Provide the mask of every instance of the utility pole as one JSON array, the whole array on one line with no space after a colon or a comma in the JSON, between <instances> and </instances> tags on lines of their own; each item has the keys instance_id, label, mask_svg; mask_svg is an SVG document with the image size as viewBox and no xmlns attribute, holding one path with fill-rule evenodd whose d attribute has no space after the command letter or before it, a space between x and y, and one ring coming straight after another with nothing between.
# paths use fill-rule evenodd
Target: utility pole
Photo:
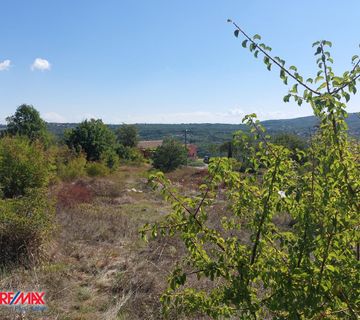
<instances>
[{"instance_id":1,"label":"utility pole","mask_svg":"<svg viewBox=\"0 0 360 320\"><path fill-rule=\"evenodd\" d=\"M184 135L186 155L186 167L188 164L188 155L187 140L187 133L190 131L187 129L184 130Z\"/></svg>"}]
</instances>

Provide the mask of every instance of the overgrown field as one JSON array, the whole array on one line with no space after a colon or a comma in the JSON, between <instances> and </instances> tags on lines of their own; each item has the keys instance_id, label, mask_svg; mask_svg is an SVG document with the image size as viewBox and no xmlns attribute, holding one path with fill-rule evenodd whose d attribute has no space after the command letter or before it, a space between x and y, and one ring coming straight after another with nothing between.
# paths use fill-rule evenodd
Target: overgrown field
<instances>
[{"instance_id":1,"label":"overgrown field","mask_svg":"<svg viewBox=\"0 0 360 320\"><path fill-rule=\"evenodd\" d=\"M56 198L56 219L57 225L55 236L46 249L48 255L41 264L35 264L26 269L17 267L11 270L2 271L0 286L4 289L31 290L43 290L47 292L45 297L48 309L45 313L22 314L10 308L0 308L0 319L55 319L59 320L138 319L161 319L159 298L166 285L166 276L182 255L182 247L173 239L151 241L149 245L140 239L138 229L146 223L157 221L170 210L158 194L149 187L147 178L149 165L138 166L123 166L117 171L109 176L100 178L83 178L70 183L61 182L52 187L51 194ZM206 175L206 171L193 168L183 168L169 174L169 178L187 193L191 194Z\"/></svg>"}]
</instances>

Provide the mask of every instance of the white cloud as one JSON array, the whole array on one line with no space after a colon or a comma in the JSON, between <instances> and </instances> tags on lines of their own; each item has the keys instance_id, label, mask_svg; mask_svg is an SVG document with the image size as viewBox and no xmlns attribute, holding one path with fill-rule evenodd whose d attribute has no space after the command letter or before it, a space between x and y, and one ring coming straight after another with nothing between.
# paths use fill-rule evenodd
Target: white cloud
<instances>
[{"instance_id":1,"label":"white cloud","mask_svg":"<svg viewBox=\"0 0 360 320\"><path fill-rule=\"evenodd\" d=\"M48 60L40 58L36 58L31 66L31 70L38 70L42 71L49 70L51 69L51 65Z\"/></svg>"},{"instance_id":2,"label":"white cloud","mask_svg":"<svg viewBox=\"0 0 360 320\"><path fill-rule=\"evenodd\" d=\"M66 122L66 118L59 114L55 112L48 112L43 115L44 120L48 122L62 123Z\"/></svg>"},{"instance_id":3,"label":"white cloud","mask_svg":"<svg viewBox=\"0 0 360 320\"><path fill-rule=\"evenodd\" d=\"M9 69L11 65L11 60L7 59L1 62L0 63L0 71L4 71Z\"/></svg>"}]
</instances>

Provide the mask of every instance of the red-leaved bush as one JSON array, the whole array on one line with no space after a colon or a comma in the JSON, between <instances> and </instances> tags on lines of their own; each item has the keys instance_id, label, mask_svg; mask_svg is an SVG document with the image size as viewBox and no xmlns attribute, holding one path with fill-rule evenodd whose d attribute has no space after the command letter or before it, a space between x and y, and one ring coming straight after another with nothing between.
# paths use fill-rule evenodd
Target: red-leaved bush
<instances>
[{"instance_id":1,"label":"red-leaved bush","mask_svg":"<svg viewBox=\"0 0 360 320\"><path fill-rule=\"evenodd\" d=\"M86 183L80 180L74 183L70 183L64 184L58 193L57 197L58 201L58 205L61 207L72 207L78 204L85 203L90 203L93 198L93 193L86 184Z\"/></svg>"}]
</instances>

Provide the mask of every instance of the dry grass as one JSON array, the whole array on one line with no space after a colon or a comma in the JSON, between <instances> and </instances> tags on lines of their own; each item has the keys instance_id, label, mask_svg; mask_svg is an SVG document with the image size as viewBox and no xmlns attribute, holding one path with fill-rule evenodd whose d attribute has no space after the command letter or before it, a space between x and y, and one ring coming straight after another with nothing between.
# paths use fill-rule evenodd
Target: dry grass
<instances>
[{"instance_id":1,"label":"dry grass","mask_svg":"<svg viewBox=\"0 0 360 320\"><path fill-rule=\"evenodd\" d=\"M167 205L149 189L146 178L149 167L133 167L127 166L120 169L115 173L105 178L83 179L72 184L62 184L53 189L53 193L58 196L57 216L58 230L48 249L48 261L42 265L27 269L16 269L2 274L0 285L3 289L34 290L45 290L48 309L44 315L38 312L21 315L8 308L0 308L0 319L94 320L103 319L107 320L118 319L161 319L159 298L166 285L166 276L180 255L181 249L179 243L162 239L153 242L148 245L139 239L138 229L145 223L157 221L168 210Z\"/></svg>"}]
</instances>

